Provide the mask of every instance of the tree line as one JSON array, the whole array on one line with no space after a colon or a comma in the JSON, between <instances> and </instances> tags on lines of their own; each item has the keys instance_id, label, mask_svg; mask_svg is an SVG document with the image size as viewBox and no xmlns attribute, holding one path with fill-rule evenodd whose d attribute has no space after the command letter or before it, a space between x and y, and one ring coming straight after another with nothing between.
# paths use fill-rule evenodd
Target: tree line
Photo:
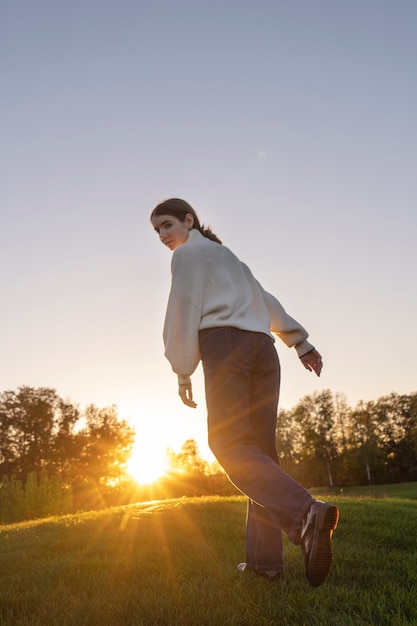
<instances>
[{"instance_id":1,"label":"tree line","mask_svg":"<svg viewBox=\"0 0 417 626\"><path fill-rule=\"evenodd\" d=\"M203 495L228 495L238 492L229 482L218 464L209 464L202 458L195 440L187 440L179 452L169 451L170 469L164 477L153 485L139 486L126 472L127 462L131 454L136 433L127 421L119 419L115 405L102 409L90 404L83 412L77 406L60 398L55 390L48 388L33 388L24 386L15 391L6 391L0 394L0 522L9 522L158 498ZM402 395L394 393L371 402L359 402L355 408L350 407L343 395L324 390L301 399L293 409L278 411L277 444L282 467L307 487L337 487L417 480L417 393Z\"/></svg>"},{"instance_id":2,"label":"tree line","mask_svg":"<svg viewBox=\"0 0 417 626\"><path fill-rule=\"evenodd\" d=\"M355 408L351 408L343 395L326 390L302 398L292 410L280 410L278 414L277 445L282 467L307 487L320 486L341 487L350 485L379 484L417 480L417 393L406 395L392 393L375 401L359 402Z\"/></svg>"}]
</instances>

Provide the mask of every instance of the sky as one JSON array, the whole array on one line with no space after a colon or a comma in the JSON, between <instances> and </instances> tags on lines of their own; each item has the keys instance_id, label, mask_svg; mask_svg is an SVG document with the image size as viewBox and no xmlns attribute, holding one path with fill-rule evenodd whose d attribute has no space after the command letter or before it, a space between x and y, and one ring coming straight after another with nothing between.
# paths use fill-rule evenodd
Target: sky
<instances>
[{"instance_id":1,"label":"sky","mask_svg":"<svg viewBox=\"0 0 417 626\"><path fill-rule=\"evenodd\" d=\"M324 368L320 379L303 369L294 351L276 341L282 367L281 408L292 409L302 397L326 389L345 395L350 406L395 392L407 394L416 391L417 248L416 173L417 154L416 3L411 0L221 0L201 1L17 0L0 6L1 141L0 146L0 260L1 264L0 391L14 390L23 385L55 388L60 396L79 405L118 406L119 415L136 425L139 455L181 445L187 438L195 438L207 459L205 400L201 365L192 377L197 410L184 407L177 396L176 378L163 354L162 329L170 282L171 252L162 246L149 224L150 210L167 197L185 198L262 283L309 332L310 340L323 355Z\"/></svg>"}]
</instances>

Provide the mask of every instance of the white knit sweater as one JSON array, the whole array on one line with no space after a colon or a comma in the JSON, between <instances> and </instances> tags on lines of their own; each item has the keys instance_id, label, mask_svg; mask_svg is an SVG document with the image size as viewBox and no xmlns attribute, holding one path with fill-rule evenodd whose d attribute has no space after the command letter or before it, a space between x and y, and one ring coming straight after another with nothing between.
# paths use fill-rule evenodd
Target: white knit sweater
<instances>
[{"instance_id":1,"label":"white knit sweater","mask_svg":"<svg viewBox=\"0 0 417 626\"><path fill-rule=\"evenodd\" d=\"M172 281L164 327L165 354L178 378L180 384L189 381L200 360L198 333L201 329L229 326L248 331L262 332L273 338L273 332L289 347L295 347L298 356L302 356L314 348L307 340L308 334L299 323L289 316L276 298L264 290L246 265L239 260L227 247L212 241L205 237L196 229L191 229L187 242L174 251L172 259Z\"/></svg>"}]
</instances>

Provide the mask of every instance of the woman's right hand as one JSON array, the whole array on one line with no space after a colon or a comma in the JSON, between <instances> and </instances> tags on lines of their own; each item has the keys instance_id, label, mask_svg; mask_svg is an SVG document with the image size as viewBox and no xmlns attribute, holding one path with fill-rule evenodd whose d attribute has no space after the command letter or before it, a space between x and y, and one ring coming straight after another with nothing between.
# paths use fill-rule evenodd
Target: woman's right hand
<instances>
[{"instance_id":1,"label":"woman's right hand","mask_svg":"<svg viewBox=\"0 0 417 626\"><path fill-rule=\"evenodd\" d=\"M179 384L179 390L178 392L181 399L184 404L192 408L196 408L197 404L193 401L192 386L191 382L183 384Z\"/></svg>"}]
</instances>

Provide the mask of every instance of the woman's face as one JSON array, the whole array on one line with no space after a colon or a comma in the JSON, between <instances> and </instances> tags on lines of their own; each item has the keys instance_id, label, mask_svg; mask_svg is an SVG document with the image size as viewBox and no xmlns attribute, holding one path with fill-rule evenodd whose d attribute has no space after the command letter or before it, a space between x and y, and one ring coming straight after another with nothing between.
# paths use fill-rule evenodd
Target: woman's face
<instances>
[{"instance_id":1,"label":"woman's face","mask_svg":"<svg viewBox=\"0 0 417 626\"><path fill-rule=\"evenodd\" d=\"M176 217L168 215L157 216L153 217L151 221L155 231L157 232L162 243L168 247L172 252L188 240L190 230L193 226L194 220L192 214L187 214L183 223Z\"/></svg>"}]
</instances>

